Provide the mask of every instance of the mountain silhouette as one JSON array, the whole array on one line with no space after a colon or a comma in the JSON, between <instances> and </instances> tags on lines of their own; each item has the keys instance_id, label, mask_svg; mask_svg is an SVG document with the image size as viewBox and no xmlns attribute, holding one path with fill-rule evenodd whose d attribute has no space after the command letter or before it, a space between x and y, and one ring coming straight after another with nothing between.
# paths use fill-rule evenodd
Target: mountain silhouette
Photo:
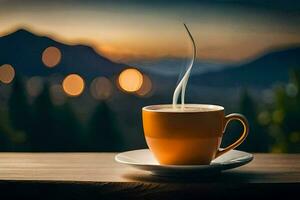
<instances>
[{"instance_id":1,"label":"mountain silhouette","mask_svg":"<svg viewBox=\"0 0 300 200\"><path fill-rule=\"evenodd\" d=\"M288 82L289 74L292 69L300 69L300 46L295 47L292 47L277 49L258 56L258 57L246 62L236 64L208 63L210 62L196 61L194 64L189 82L190 86L195 88L200 86L209 87L246 87L267 88L279 82ZM159 83L160 87L170 88L174 88L179 76L180 72L182 77L187 62L180 60L170 60L166 59L162 61L144 64L142 63L138 67L142 70L147 72L154 79ZM170 73L162 72L167 69Z\"/></svg>"},{"instance_id":2,"label":"mountain silhouette","mask_svg":"<svg viewBox=\"0 0 300 200\"><path fill-rule=\"evenodd\" d=\"M48 37L40 36L23 29L20 29L16 31L0 38L0 65L7 63L13 65L17 72L27 76L46 76L57 73L64 75L72 73L78 73L86 79L90 80L98 76L113 76L121 72L123 69L128 67L128 65L113 62L96 52L93 48L83 45L69 45L58 42ZM196 86L236 87L237 86L248 87L250 86L267 88L277 82L287 82L290 69L300 69L300 46L270 51L246 63L242 63L233 65L227 65L219 63L213 63L198 61L195 64L189 84ZM178 59L166 60L163 59L155 63L140 63L137 67L148 74L159 87L162 92L166 88L174 88L180 72L183 72L186 61ZM59 48L62 54L62 58L59 64L53 68L48 68L44 66L41 59L43 51L49 46L53 46Z\"/></svg>"},{"instance_id":3,"label":"mountain silhouette","mask_svg":"<svg viewBox=\"0 0 300 200\"><path fill-rule=\"evenodd\" d=\"M0 64L4 64L7 63L12 65L15 69L17 73L21 73L28 76L46 76L55 73L59 73L65 75L72 73L77 73L88 79L98 76L111 76L114 74L119 73L122 69L126 68L126 65L113 62L97 53L94 49L88 46L80 45L67 45L56 41L47 37L39 36L24 29L20 29L16 31L0 38ZM42 53L49 46L57 47L61 51L62 55L60 63L54 68L46 68L42 62Z\"/></svg>"},{"instance_id":4,"label":"mountain silhouette","mask_svg":"<svg viewBox=\"0 0 300 200\"><path fill-rule=\"evenodd\" d=\"M271 86L276 83L281 82L287 82L288 80L289 74L292 69L300 69L300 47L291 47L293 48L284 49L273 51L259 57L252 61L234 66L223 67L222 70L209 72L196 76L191 78L191 83L196 85L215 86L229 87L234 86L238 86L247 87L251 86L258 87L267 87Z\"/></svg>"}]
</instances>

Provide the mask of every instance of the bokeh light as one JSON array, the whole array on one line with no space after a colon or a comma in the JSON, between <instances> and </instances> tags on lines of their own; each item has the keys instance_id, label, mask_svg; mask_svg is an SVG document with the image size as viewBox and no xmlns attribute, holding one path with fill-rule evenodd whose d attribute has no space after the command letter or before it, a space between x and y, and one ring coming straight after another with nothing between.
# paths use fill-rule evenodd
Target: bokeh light
<instances>
[{"instance_id":1,"label":"bokeh light","mask_svg":"<svg viewBox=\"0 0 300 200\"><path fill-rule=\"evenodd\" d=\"M66 100L66 96L64 92L63 87L59 84L54 84L50 86L50 94L52 102L55 105L62 105L64 104Z\"/></svg>"},{"instance_id":2,"label":"bokeh light","mask_svg":"<svg viewBox=\"0 0 300 200\"><path fill-rule=\"evenodd\" d=\"M265 111L261 111L263 112L259 113L258 118L258 122L262 125L268 125L271 121L271 117L269 113L270 112Z\"/></svg>"},{"instance_id":3,"label":"bokeh light","mask_svg":"<svg viewBox=\"0 0 300 200\"><path fill-rule=\"evenodd\" d=\"M15 72L14 68L10 65L9 64L5 64L1 66L0 67L0 81L6 84L9 84L13 80L15 76Z\"/></svg>"},{"instance_id":4,"label":"bokeh light","mask_svg":"<svg viewBox=\"0 0 300 200\"><path fill-rule=\"evenodd\" d=\"M298 93L298 89L296 85L292 83L289 83L286 87L286 92L289 97L296 97Z\"/></svg>"},{"instance_id":5,"label":"bokeh light","mask_svg":"<svg viewBox=\"0 0 300 200\"><path fill-rule=\"evenodd\" d=\"M272 115L272 118L274 122L279 124L280 123L282 122L284 118L284 114L283 110L275 110Z\"/></svg>"},{"instance_id":6,"label":"bokeh light","mask_svg":"<svg viewBox=\"0 0 300 200\"><path fill-rule=\"evenodd\" d=\"M84 88L84 81L82 77L76 74L70 74L64 79L62 84L64 92L69 95L72 96L77 96L81 94L83 92Z\"/></svg>"},{"instance_id":7,"label":"bokeh light","mask_svg":"<svg viewBox=\"0 0 300 200\"><path fill-rule=\"evenodd\" d=\"M151 80L147 75L143 74L143 81L142 85L139 90L136 91L136 93L140 96L146 97L149 96L152 90L152 82Z\"/></svg>"},{"instance_id":8,"label":"bokeh light","mask_svg":"<svg viewBox=\"0 0 300 200\"><path fill-rule=\"evenodd\" d=\"M113 90L113 87L111 82L108 78L104 77L98 77L93 80L90 86L90 91L92 95L95 99L102 100L108 99L112 94Z\"/></svg>"},{"instance_id":9,"label":"bokeh light","mask_svg":"<svg viewBox=\"0 0 300 200\"><path fill-rule=\"evenodd\" d=\"M47 48L43 51L42 56L42 60L45 66L50 67L50 68L54 67L60 62L61 58L61 52L58 48L51 46Z\"/></svg>"},{"instance_id":10,"label":"bokeh light","mask_svg":"<svg viewBox=\"0 0 300 200\"><path fill-rule=\"evenodd\" d=\"M30 78L29 78L26 83L26 88L27 92L31 97L35 97L39 95L41 92L43 88L43 81L41 77L35 76Z\"/></svg>"},{"instance_id":11,"label":"bokeh light","mask_svg":"<svg viewBox=\"0 0 300 200\"><path fill-rule=\"evenodd\" d=\"M143 75L138 70L131 68L130 69L126 69L120 73L119 78L118 76L118 81L119 85L124 91L131 92L135 92L140 89L143 83Z\"/></svg>"}]
</instances>

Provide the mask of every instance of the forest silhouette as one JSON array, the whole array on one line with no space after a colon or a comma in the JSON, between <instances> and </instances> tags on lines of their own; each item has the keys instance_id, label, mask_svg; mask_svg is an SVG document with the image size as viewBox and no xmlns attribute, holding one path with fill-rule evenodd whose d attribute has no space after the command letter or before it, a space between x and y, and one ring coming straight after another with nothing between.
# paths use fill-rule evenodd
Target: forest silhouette
<instances>
[{"instance_id":1,"label":"forest silhouette","mask_svg":"<svg viewBox=\"0 0 300 200\"><path fill-rule=\"evenodd\" d=\"M106 101L102 100L97 103L97 105L86 122L79 120L73 108L69 102L69 97L63 105L54 105L51 99L49 89L50 84L45 81L39 95L30 103L24 86L24 77L17 74L12 84L12 89L8 103L8 109L0 109L0 151L7 151L59 152L80 151L120 151L125 150L131 147L125 139L121 128L119 119ZM242 113L248 118L250 126L250 133L247 139L240 147L240 149L255 152L300 152L300 95L299 91L300 85L300 78L299 71L291 70L289 82L273 87L274 97L274 102L267 105L260 102L251 97L251 95L245 87L241 93L238 112ZM229 134L224 137L223 146L231 142L238 134L242 127L237 123L232 123L227 131ZM139 112L135 112L133 121L141 117Z\"/></svg>"}]
</instances>

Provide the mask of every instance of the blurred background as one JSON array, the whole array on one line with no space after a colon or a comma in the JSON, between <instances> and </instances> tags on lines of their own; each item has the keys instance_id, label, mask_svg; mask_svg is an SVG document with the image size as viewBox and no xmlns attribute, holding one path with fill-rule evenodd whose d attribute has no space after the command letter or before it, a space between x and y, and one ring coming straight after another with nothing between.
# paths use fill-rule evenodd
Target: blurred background
<instances>
[{"instance_id":1,"label":"blurred background","mask_svg":"<svg viewBox=\"0 0 300 200\"><path fill-rule=\"evenodd\" d=\"M141 109L144 105L167 103L171 103L173 92L190 59L192 51L188 37L183 26L183 22L187 23L196 41L198 53L187 88L186 102L217 104L226 107L226 113L239 112L247 117L251 125L249 137L238 149L254 152L268 152L285 153L300 152L300 2L289 0L237 0L161 1L157 0L121 1L68 0L64 1L10 0L0 0L0 151L121 151L146 147L141 122ZM222 145L228 144L240 135L241 127L239 123L230 123Z\"/></svg>"}]
</instances>

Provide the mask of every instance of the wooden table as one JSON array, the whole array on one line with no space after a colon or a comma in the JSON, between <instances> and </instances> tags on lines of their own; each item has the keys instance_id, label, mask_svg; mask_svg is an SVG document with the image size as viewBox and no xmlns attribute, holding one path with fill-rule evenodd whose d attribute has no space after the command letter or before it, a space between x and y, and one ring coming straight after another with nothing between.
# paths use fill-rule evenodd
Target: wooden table
<instances>
[{"instance_id":1,"label":"wooden table","mask_svg":"<svg viewBox=\"0 0 300 200\"><path fill-rule=\"evenodd\" d=\"M255 154L254 160L246 166L224 172L221 174L211 177L195 177L183 179L173 179L153 176L146 172L137 170L124 165L119 164L114 161L115 153L0 153L0 195L1 199L9 199L31 197L31 199L133 199L190 199L217 198L221 197L223 199L234 197L242 199L261 197L299 195L300 183L300 154Z\"/></svg>"}]
</instances>

